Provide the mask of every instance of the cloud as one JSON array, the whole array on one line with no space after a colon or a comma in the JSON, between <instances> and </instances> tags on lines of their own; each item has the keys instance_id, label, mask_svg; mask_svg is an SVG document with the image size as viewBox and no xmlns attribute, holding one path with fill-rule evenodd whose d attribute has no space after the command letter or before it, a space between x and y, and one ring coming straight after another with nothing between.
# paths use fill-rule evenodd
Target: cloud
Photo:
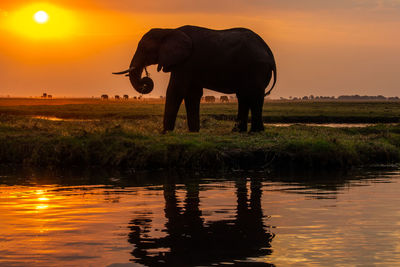
<instances>
[{"instance_id":1,"label":"cloud","mask_svg":"<svg viewBox=\"0 0 400 267\"><path fill-rule=\"evenodd\" d=\"M243 11L260 12L277 9L290 10L305 10L309 11L324 10L384 10L400 10L400 1L396 0L338 0L332 1L310 0L212 0L204 0L200 1L196 0L154 0L150 1L136 0L120 0L116 1L104 0L48 0L47 2L55 5L59 4L67 6L77 7L94 8L95 6L122 11L153 13L184 13L188 12L197 13L242 13ZM2 0L2 8L9 6L19 6L27 4L38 1L34 0Z\"/></svg>"},{"instance_id":2,"label":"cloud","mask_svg":"<svg viewBox=\"0 0 400 267\"><path fill-rule=\"evenodd\" d=\"M116 1L104 0L47 0L46 2L57 5L61 5L68 8L72 8L83 9L91 12L96 10L124 12L130 14L207 14L249 16L263 16L286 13L320 14L339 15L343 14L349 17L383 20L392 20L399 21L400 4L400 0L336 0L332 1L310 0L204 0L200 1L196 0L153 0L149 1L137 0L120 0ZM37 0L2 0L0 8L19 7L30 3L37 2Z\"/></svg>"},{"instance_id":3,"label":"cloud","mask_svg":"<svg viewBox=\"0 0 400 267\"><path fill-rule=\"evenodd\" d=\"M359 20L368 22L371 21L400 21L400 1L396 0L338 0L332 1L310 0L217 0L171 0L167 1L163 0L141 1L143 0L121 0L117 1L101 0L89 0L93 1L91 7L95 6L100 9L107 10L111 10L137 15L141 14L154 15L170 14L174 15L191 14L197 14L228 16L255 17L269 18L272 17L286 19L291 15L314 16L320 16L322 20L326 17L334 17L340 20ZM79 3L88 5L89 1Z\"/></svg>"},{"instance_id":4,"label":"cloud","mask_svg":"<svg viewBox=\"0 0 400 267\"><path fill-rule=\"evenodd\" d=\"M138 0L122 0L116 1L100 0L95 2L104 7L122 10L127 10L141 12L161 12L165 13L182 12L201 12L218 13L251 11L256 12L261 12L273 9L300 10L330 10L367 9L400 9L400 2L396 0L338 0L332 1L310 0L258 0L205 0L201 1L195 0L169 0L171 1L159 0L146 1Z\"/></svg>"}]
</instances>

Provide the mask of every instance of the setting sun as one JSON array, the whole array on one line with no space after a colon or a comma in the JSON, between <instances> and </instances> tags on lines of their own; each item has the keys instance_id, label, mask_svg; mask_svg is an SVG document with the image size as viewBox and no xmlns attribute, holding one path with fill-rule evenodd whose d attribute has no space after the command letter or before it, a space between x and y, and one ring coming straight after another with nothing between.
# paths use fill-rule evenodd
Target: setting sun
<instances>
[{"instance_id":1,"label":"setting sun","mask_svg":"<svg viewBox=\"0 0 400 267\"><path fill-rule=\"evenodd\" d=\"M52 40L59 39L65 39L71 37L75 32L77 20L75 12L70 11L63 7L56 5L45 3L38 3L36 4L31 4L10 12L10 16L7 18L8 22L8 29L17 34L23 37L27 37L33 39L48 39Z\"/></svg>"},{"instance_id":2,"label":"setting sun","mask_svg":"<svg viewBox=\"0 0 400 267\"><path fill-rule=\"evenodd\" d=\"M39 11L34 14L34 20L38 23L43 24L47 22L49 18L49 15L44 11Z\"/></svg>"}]
</instances>

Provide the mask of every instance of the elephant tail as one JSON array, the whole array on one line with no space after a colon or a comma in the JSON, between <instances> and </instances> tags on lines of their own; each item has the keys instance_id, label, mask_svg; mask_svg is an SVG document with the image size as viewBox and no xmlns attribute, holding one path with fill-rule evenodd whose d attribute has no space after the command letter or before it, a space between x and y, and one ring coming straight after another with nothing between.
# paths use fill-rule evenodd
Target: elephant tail
<instances>
[{"instance_id":1,"label":"elephant tail","mask_svg":"<svg viewBox=\"0 0 400 267\"><path fill-rule=\"evenodd\" d=\"M271 57L272 61L271 65L274 79L274 82L270 90L264 94L264 97L268 96L271 93L275 86L277 81L277 73L276 62L273 53L270 48L267 44L261 37L257 35L260 41L262 42L266 49L269 56Z\"/></svg>"},{"instance_id":2,"label":"elephant tail","mask_svg":"<svg viewBox=\"0 0 400 267\"><path fill-rule=\"evenodd\" d=\"M265 97L269 95L270 95L271 92L275 86L277 80L276 75L277 77L276 65L275 63L272 70L274 74L274 82L270 90L267 90L269 91L265 93L264 96Z\"/></svg>"},{"instance_id":3,"label":"elephant tail","mask_svg":"<svg viewBox=\"0 0 400 267\"><path fill-rule=\"evenodd\" d=\"M268 52L272 58L273 63L272 64L272 69L274 81L270 90L264 94L264 97L268 96L274 88L276 84L277 78L277 71L275 59L273 54L271 50L268 45L266 45L268 49Z\"/></svg>"}]
</instances>

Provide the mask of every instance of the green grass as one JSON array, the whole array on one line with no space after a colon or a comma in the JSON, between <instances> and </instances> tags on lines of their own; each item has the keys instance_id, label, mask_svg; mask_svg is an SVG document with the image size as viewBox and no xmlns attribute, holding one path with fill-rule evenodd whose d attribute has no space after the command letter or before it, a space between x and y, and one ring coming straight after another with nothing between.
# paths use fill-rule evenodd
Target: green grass
<instances>
[{"instance_id":1,"label":"green grass","mask_svg":"<svg viewBox=\"0 0 400 267\"><path fill-rule=\"evenodd\" d=\"M359 123L385 123L390 122L395 123L400 122L400 101L374 102L314 101L269 101L265 103L263 111L263 118L265 122L326 123L338 122ZM14 100L0 99L0 114L7 115L28 115L53 116L63 118L96 119L141 119L156 116L162 116L165 104L160 101L150 101L146 103L139 101L103 101L89 99L75 100L42 100L38 99ZM237 103L218 104L202 104L201 108L201 112L203 116L220 120L234 120L237 112ZM181 108L179 116L184 117L184 108ZM57 105L57 101L68 104ZM2 105L2 103L7 101L7 105Z\"/></svg>"},{"instance_id":2,"label":"green grass","mask_svg":"<svg viewBox=\"0 0 400 267\"><path fill-rule=\"evenodd\" d=\"M0 163L40 167L100 166L104 167L141 170L168 169L182 168L195 170L238 169L290 169L322 169L345 168L363 165L396 163L400 162L400 125L379 125L363 128L333 128L298 125L287 127L267 127L264 133L250 134L232 133L233 121L214 117L219 114L235 116L237 104L207 104L202 106L201 133L188 133L185 119L182 113L178 119L175 133L161 134L163 104L115 103L105 104L85 104L22 106L0 106ZM306 103L278 103L265 104L264 113L275 117L316 116L332 117L337 116L364 116L368 118L368 114L378 117L385 115L388 107L392 112L385 117L397 117L400 113L399 103L387 103ZM95 119L91 121L51 121L32 118L33 115L54 116L66 118Z\"/></svg>"}]
</instances>

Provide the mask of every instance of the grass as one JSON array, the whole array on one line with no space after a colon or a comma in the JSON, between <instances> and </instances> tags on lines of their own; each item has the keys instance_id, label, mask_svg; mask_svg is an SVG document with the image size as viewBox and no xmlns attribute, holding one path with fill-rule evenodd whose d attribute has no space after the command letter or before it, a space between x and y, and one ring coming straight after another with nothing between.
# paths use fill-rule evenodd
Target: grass
<instances>
[{"instance_id":1,"label":"grass","mask_svg":"<svg viewBox=\"0 0 400 267\"><path fill-rule=\"evenodd\" d=\"M239 169L339 169L362 165L400 163L400 124L380 124L364 128L339 128L315 127L298 124L287 127L268 126L264 132L255 134L232 133L233 122L228 118L216 117L217 114L234 116L236 109L235 104L207 104L202 106L201 133L188 133L184 113L178 118L175 132L162 135L161 130L163 105L159 103L140 103L92 102L85 103L66 103L59 105L0 105L0 163L6 164L53 168L60 168L93 166L137 170L175 169L180 168L196 170ZM273 102L266 104L264 113L276 117L302 117L318 116L322 117L347 116L367 117L371 114L376 117L395 118L400 114L400 104L395 102L383 103L374 102L366 103L322 103L301 103ZM32 117L37 115L81 119L91 119L86 121L51 121ZM387 108L392 111L386 113Z\"/></svg>"},{"instance_id":2,"label":"grass","mask_svg":"<svg viewBox=\"0 0 400 267\"><path fill-rule=\"evenodd\" d=\"M371 102L320 101L269 101L265 103L263 111L263 118L265 122L320 123L330 123L334 122L341 123L396 123L400 122L400 101ZM10 99L4 98L0 100L0 114L7 115L29 115L52 116L63 118L96 119L102 119L106 118L113 119L138 119L147 118L153 116L162 116L164 108L164 104L162 100L139 101L103 101L95 99L56 99L52 100L32 99ZM203 102L201 111L203 116L220 120L234 120L237 112L237 103L219 104L204 104ZM184 118L184 108L183 107L178 115Z\"/></svg>"}]
</instances>

